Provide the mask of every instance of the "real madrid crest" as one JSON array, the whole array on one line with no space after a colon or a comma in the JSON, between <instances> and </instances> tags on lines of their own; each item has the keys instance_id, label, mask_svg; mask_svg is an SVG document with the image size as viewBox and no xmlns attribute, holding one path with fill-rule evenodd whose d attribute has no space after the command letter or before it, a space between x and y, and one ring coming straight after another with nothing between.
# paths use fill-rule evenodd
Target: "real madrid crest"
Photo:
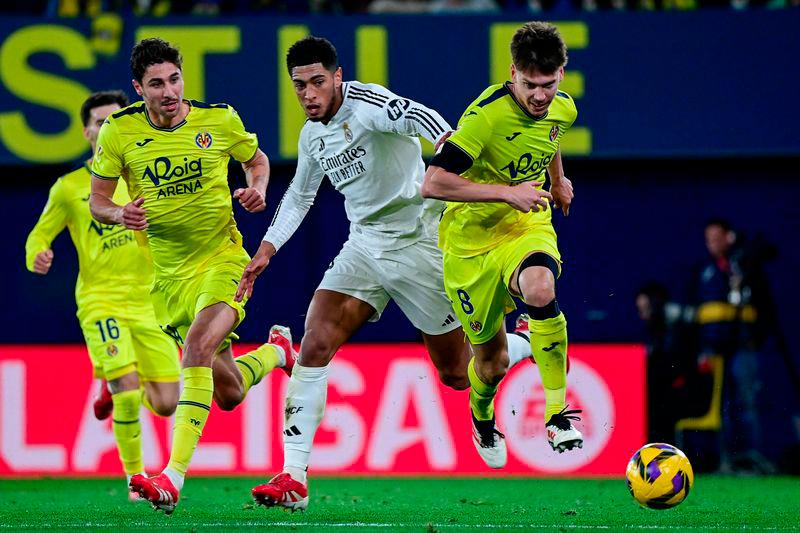
<instances>
[{"instance_id":1,"label":"real madrid crest","mask_svg":"<svg viewBox=\"0 0 800 533\"><path fill-rule=\"evenodd\" d=\"M210 133L206 132L201 132L196 135L195 141L198 147L205 149L209 148L213 144L213 139Z\"/></svg>"},{"instance_id":2,"label":"real madrid crest","mask_svg":"<svg viewBox=\"0 0 800 533\"><path fill-rule=\"evenodd\" d=\"M347 122L344 122L343 127L345 140L348 143L352 142L353 138L353 134Z\"/></svg>"},{"instance_id":3,"label":"real madrid crest","mask_svg":"<svg viewBox=\"0 0 800 533\"><path fill-rule=\"evenodd\" d=\"M552 142L556 141L558 137L559 132L559 128L558 125L553 125L550 131L549 137Z\"/></svg>"}]
</instances>

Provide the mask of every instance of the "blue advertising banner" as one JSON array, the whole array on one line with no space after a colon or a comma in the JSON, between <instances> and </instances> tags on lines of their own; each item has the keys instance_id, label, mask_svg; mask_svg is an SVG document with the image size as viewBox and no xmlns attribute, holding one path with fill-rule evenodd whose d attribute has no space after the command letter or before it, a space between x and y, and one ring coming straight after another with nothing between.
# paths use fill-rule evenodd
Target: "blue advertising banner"
<instances>
[{"instance_id":1,"label":"blue advertising banner","mask_svg":"<svg viewBox=\"0 0 800 533\"><path fill-rule=\"evenodd\" d=\"M95 89L124 88L133 97L128 60L131 46L142 37L159 36L180 46L185 60L186 97L209 102L228 102L237 108L249 129L259 133L262 147L274 160L292 160L296 155L297 134L304 120L283 62L285 51L295 40L311 33L330 38L338 48L345 78L384 84L395 92L434 107L454 125L465 107L489 84L507 79L510 60L507 43L521 21L482 16L366 17L124 19L110 13L94 20L0 18L0 164L55 163L76 159L87 153L77 109L85 97ZM735 155L800 155L800 108L791 96L800 84L799 51L800 10L780 11L586 14L582 20L557 21L571 52L564 87L578 102L579 118L563 145L564 154L598 157L693 157Z\"/></svg>"}]
</instances>

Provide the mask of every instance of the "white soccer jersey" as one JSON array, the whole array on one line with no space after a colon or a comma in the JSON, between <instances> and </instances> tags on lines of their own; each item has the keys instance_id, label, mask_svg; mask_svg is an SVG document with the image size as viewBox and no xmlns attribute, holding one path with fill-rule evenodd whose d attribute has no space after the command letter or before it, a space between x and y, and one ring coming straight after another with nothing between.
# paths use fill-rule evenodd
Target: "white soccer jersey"
<instances>
[{"instance_id":1,"label":"white soccer jersey","mask_svg":"<svg viewBox=\"0 0 800 533\"><path fill-rule=\"evenodd\" d=\"M278 249L293 235L312 205L323 177L327 177L335 188L344 195L346 214L351 223L350 238L368 250L380 251L397 250L435 234L439 215L443 206L440 202L422 199L420 193L425 167L421 158L420 135L435 144L451 127L437 112L411 100L397 96L382 86L351 81L343 84L343 104L329 123L307 121L300 134L298 160L296 173L264 238Z\"/></svg>"}]
</instances>

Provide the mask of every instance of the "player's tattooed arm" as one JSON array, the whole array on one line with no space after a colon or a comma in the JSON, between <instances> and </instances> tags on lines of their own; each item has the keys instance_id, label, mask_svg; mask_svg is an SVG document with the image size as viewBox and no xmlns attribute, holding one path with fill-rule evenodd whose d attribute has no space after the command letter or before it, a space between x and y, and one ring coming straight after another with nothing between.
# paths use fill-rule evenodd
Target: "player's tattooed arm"
<instances>
[{"instance_id":1,"label":"player's tattooed arm","mask_svg":"<svg viewBox=\"0 0 800 533\"><path fill-rule=\"evenodd\" d=\"M269 180L270 170L269 161L265 153L257 149L255 155L249 160L242 164L245 174L248 187L235 190L233 195L247 211L253 213L263 211L266 207L265 195Z\"/></svg>"},{"instance_id":2,"label":"player's tattooed arm","mask_svg":"<svg viewBox=\"0 0 800 533\"><path fill-rule=\"evenodd\" d=\"M564 174L563 164L560 149L559 149L553 159L548 166L548 173L551 181L550 192L556 208L561 208L565 216L568 216L571 204L574 197L572 182Z\"/></svg>"},{"instance_id":3,"label":"player's tattooed arm","mask_svg":"<svg viewBox=\"0 0 800 533\"><path fill-rule=\"evenodd\" d=\"M145 198L138 198L122 206L115 203L112 198L117 186L117 181L101 179L93 176L89 204L92 217L105 224L119 224L130 230L145 230L148 226L146 211L142 206Z\"/></svg>"}]
</instances>

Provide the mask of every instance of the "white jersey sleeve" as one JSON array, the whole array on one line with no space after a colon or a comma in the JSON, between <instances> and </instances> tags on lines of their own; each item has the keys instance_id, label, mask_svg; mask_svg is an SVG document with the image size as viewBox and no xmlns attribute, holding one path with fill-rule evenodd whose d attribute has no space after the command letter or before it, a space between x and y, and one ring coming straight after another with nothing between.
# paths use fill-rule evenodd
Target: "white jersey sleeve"
<instances>
[{"instance_id":1,"label":"white jersey sleeve","mask_svg":"<svg viewBox=\"0 0 800 533\"><path fill-rule=\"evenodd\" d=\"M295 175L290 184L279 205L272 222L263 239L273 244L276 250L280 249L292 236L301 224L313 203L323 178L324 174L317 161L309 155L308 142L308 135L304 135L305 131L301 133L298 145L298 161Z\"/></svg>"},{"instance_id":2,"label":"white jersey sleeve","mask_svg":"<svg viewBox=\"0 0 800 533\"><path fill-rule=\"evenodd\" d=\"M348 83L347 96L352 99L365 101L374 105L363 107L371 111L364 117L374 130L416 137L422 136L434 145L448 132L453 130L438 112L410 99L401 97L393 93L384 87L376 84L362 84L355 82Z\"/></svg>"}]
</instances>

